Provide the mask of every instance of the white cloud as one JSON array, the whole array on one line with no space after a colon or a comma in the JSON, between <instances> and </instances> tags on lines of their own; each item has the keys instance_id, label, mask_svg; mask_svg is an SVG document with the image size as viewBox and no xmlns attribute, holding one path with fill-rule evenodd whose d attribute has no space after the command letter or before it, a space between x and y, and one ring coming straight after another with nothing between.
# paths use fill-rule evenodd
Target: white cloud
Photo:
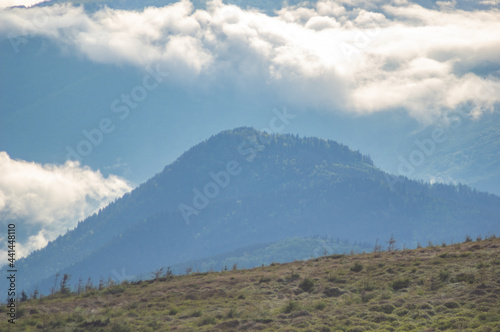
<instances>
[{"instance_id":1,"label":"white cloud","mask_svg":"<svg viewBox=\"0 0 500 332\"><path fill-rule=\"evenodd\" d=\"M0 8L6 8L16 6L21 6L30 7L37 4L48 1L51 1L49 0L2 0L0 3Z\"/></svg>"},{"instance_id":2,"label":"white cloud","mask_svg":"<svg viewBox=\"0 0 500 332\"><path fill-rule=\"evenodd\" d=\"M309 9L298 6L285 7L272 16L215 1L210 2L206 10L195 10L188 0L161 8L147 8L141 12L105 9L93 14L87 14L80 8L59 5L46 8L14 9L0 13L0 35L41 35L58 41L63 47L72 49L96 62L115 64L133 64L141 67L153 63L160 63L171 73L170 79L180 80L187 84L205 85L210 82L257 90L280 97L284 103L292 103L298 107L363 114L403 108L420 121L429 122L465 102L475 102L477 115L500 101L498 92L500 64L500 11L496 9L466 11L455 8L455 1L439 2L442 10L425 8L407 1L395 1L390 5L383 1L347 0L342 1L322 0ZM473 92L485 85L491 88L492 94L478 96ZM485 74L484 65L492 69Z\"/></svg>"},{"instance_id":3,"label":"white cloud","mask_svg":"<svg viewBox=\"0 0 500 332\"><path fill-rule=\"evenodd\" d=\"M99 171L94 171L87 167L80 167L77 162L67 162L63 165L45 165L19 160L14 160L5 152L0 152L0 219L2 223L1 227L6 228L9 222L15 223L18 232L22 232L24 240L18 243L17 252L18 257L26 255L31 251L42 247L59 235L76 226L78 221L82 219L108 204L112 200L131 190L131 186L124 180L115 176L103 177Z\"/></svg>"},{"instance_id":4,"label":"white cloud","mask_svg":"<svg viewBox=\"0 0 500 332\"><path fill-rule=\"evenodd\" d=\"M484 1L480 1L479 3L485 5L494 6L498 6L500 4L500 0L482 0Z\"/></svg>"}]
</instances>

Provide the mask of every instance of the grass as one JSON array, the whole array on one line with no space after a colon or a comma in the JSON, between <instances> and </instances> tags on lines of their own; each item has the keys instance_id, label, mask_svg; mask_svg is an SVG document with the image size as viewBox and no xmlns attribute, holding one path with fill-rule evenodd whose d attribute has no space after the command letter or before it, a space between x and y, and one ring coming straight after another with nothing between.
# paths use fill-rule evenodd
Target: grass
<instances>
[{"instance_id":1,"label":"grass","mask_svg":"<svg viewBox=\"0 0 500 332\"><path fill-rule=\"evenodd\" d=\"M391 287L395 290L400 290L406 288L410 285L410 280L409 278L405 278L403 279L399 279L395 280L391 283Z\"/></svg>"},{"instance_id":2,"label":"grass","mask_svg":"<svg viewBox=\"0 0 500 332\"><path fill-rule=\"evenodd\" d=\"M411 250L372 253L347 256L325 256L317 259L249 269L186 275L169 278L117 285L80 294L46 296L40 299L18 303L18 316L15 331L225 331L247 330L278 331L444 331L448 330L477 331L500 331L500 239L489 239L444 246L436 246ZM11 331L5 318L0 321L0 331ZM0 313L6 317L6 305L1 305Z\"/></svg>"}]
</instances>

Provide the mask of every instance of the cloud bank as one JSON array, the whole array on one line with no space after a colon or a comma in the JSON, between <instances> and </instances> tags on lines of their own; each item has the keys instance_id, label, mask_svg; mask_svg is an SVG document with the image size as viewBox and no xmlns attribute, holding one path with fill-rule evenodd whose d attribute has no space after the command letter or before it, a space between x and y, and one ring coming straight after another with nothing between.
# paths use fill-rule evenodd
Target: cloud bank
<instances>
[{"instance_id":1,"label":"cloud bank","mask_svg":"<svg viewBox=\"0 0 500 332\"><path fill-rule=\"evenodd\" d=\"M19 41L30 36L44 36L96 62L111 64L130 64L141 67L159 63L175 74L171 77L188 84L226 84L244 89L266 89L285 102L308 108L364 114L402 108L421 122L433 121L464 103L473 102L475 115L491 110L500 98L500 11L496 9L465 11L454 8L454 2L440 2L438 8L430 9L402 0L389 4L382 2L321 0L310 8L294 6L284 7L273 16L224 4L219 0L209 2L206 10L195 10L188 0L161 8L146 8L142 12L105 9L92 14L87 13L80 7L57 5L43 8L11 9L0 12L0 36L10 39L14 47L21 47Z\"/></svg>"},{"instance_id":2,"label":"cloud bank","mask_svg":"<svg viewBox=\"0 0 500 332\"><path fill-rule=\"evenodd\" d=\"M28 7L44 2L49 1L51 0L2 0L0 3L0 8L6 8L16 6L23 6Z\"/></svg>"},{"instance_id":3,"label":"cloud bank","mask_svg":"<svg viewBox=\"0 0 500 332\"><path fill-rule=\"evenodd\" d=\"M7 224L11 222L16 224L19 236L24 235L17 244L16 251L17 258L25 256L35 249L39 249L58 236L75 227L79 221L106 205L114 199L133 189L126 181L116 176L103 177L99 171L94 171L87 167L80 167L77 162L67 162L63 165L44 165L18 160L12 160L6 152L0 152L0 213L1 227L7 230Z\"/></svg>"}]
</instances>

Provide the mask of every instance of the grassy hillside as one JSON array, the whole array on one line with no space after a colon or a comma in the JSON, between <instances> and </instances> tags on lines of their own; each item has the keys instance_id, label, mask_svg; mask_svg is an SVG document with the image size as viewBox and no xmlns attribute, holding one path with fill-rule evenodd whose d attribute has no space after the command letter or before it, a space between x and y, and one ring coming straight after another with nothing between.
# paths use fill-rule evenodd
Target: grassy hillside
<instances>
[{"instance_id":1,"label":"grassy hillside","mask_svg":"<svg viewBox=\"0 0 500 332\"><path fill-rule=\"evenodd\" d=\"M374 246L367 243L357 243L316 236L318 237L304 238L296 237L268 244L259 244L254 246L246 247L230 252L224 254L178 264L172 265L171 269L174 274L184 274L187 268L197 272L219 271L229 268L236 264L238 269L248 269L273 263L286 263L301 260L305 260L318 257L327 254L343 254L352 252L359 253L366 251L370 251ZM142 275L137 275L138 279L149 279L150 273Z\"/></svg>"},{"instance_id":2,"label":"grassy hillside","mask_svg":"<svg viewBox=\"0 0 500 332\"><path fill-rule=\"evenodd\" d=\"M310 260L243 270L174 276L163 276L147 281L117 285L68 294L59 293L41 299L29 300L19 304L16 331L233 331L239 330L290 331L362 331L369 330L392 331L442 331L446 330L477 331L498 331L500 327L500 239L492 238L449 245L429 245L424 248L353 255L332 255ZM8 324L4 318L0 324L0 331L8 331Z\"/></svg>"}]
</instances>

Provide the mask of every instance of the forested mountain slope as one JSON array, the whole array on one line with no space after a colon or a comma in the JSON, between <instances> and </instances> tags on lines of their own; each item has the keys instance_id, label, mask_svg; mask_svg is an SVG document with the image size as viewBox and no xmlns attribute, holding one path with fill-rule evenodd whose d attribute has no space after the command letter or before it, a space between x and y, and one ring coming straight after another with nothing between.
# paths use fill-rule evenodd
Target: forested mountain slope
<instances>
[{"instance_id":1,"label":"forested mountain slope","mask_svg":"<svg viewBox=\"0 0 500 332\"><path fill-rule=\"evenodd\" d=\"M317 138L302 138L292 135L271 135L248 128L238 128L220 133L192 148L154 177L125 196L82 222L77 227L44 248L19 261L18 268L23 271L20 281L20 288L30 289L43 280L53 280L55 273L70 273L74 280L90 277L94 280L116 276L132 277L158 268L219 255L247 246L284 240L288 238L319 235L361 242L386 241L393 233L401 245L412 247L430 241L437 243L461 240L466 234L475 235L499 232L500 198L490 194L476 192L465 186L431 185L400 178L396 181L390 176L376 168L369 157L338 143ZM46 292L48 287L46 281L40 289Z\"/></svg>"}]
</instances>

